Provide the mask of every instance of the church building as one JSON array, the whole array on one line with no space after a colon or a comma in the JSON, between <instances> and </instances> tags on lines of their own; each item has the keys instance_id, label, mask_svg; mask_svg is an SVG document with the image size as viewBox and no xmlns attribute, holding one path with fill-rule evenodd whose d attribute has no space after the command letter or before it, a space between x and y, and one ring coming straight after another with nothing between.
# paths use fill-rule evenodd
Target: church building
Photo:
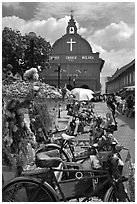
<instances>
[{"instance_id":1,"label":"church building","mask_svg":"<svg viewBox=\"0 0 137 204\"><path fill-rule=\"evenodd\" d=\"M88 41L81 37L77 32L77 26L72 14L71 13L71 18L68 23L68 25L66 29L66 34L64 35L56 41L53 44L50 58L50 62L51 68L43 71L43 76L41 76L45 79L45 83L46 83L60 87L64 87L66 84L71 90L71 88L78 87L89 88L96 92L96 91L100 91L100 73L103 67L105 61L100 58L99 59L99 54L98 52L94 53Z\"/></svg>"}]
</instances>

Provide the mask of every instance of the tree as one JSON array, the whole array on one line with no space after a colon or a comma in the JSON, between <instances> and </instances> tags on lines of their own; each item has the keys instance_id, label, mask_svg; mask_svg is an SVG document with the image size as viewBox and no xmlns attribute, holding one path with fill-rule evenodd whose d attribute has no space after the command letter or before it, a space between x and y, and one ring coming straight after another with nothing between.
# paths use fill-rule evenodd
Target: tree
<instances>
[{"instance_id":1,"label":"tree","mask_svg":"<svg viewBox=\"0 0 137 204\"><path fill-rule=\"evenodd\" d=\"M22 76L25 71L31 67L31 62L30 64L31 58L31 49L30 40L28 36L29 35L22 36L20 32L20 31L10 29L12 28L5 27L2 32L2 66L3 70L2 70L4 73L8 71L6 68L7 64L11 64L13 66L12 73L15 74L18 72L21 76ZM50 43L48 42L43 38L39 36L37 38L37 35L34 41L34 60L33 67L39 68L38 67L38 65L41 69L42 72L44 68L49 68L49 58L51 47Z\"/></svg>"}]
</instances>

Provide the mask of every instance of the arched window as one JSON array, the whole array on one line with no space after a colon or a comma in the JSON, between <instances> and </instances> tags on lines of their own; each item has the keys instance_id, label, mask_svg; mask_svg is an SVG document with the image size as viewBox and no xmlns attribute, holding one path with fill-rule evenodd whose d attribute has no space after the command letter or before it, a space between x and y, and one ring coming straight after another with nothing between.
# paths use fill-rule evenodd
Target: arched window
<instances>
[{"instance_id":1,"label":"arched window","mask_svg":"<svg viewBox=\"0 0 137 204\"><path fill-rule=\"evenodd\" d=\"M132 76L130 72L129 77L129 82L131 85L132 81Z\"/></svg>"}]
</instances>

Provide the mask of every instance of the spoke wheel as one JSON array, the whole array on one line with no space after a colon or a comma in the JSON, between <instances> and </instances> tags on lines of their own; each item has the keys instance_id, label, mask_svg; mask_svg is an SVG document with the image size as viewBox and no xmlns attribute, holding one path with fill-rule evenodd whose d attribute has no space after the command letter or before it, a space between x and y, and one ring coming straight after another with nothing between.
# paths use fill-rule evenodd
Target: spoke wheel
<instances>
[{"instance_id":1,"label":"spoke wheel","mask_svg":"<svg viewBox=\"0 0 137 204\"><path fill-rule=\"evenodd\" d=\"M40 183L32 180L27 180L23 179L25 180L19 180L13 181L8 184L3 188L2 193L2 202L52 202L56 201L55 197L54 196L50 190L44 186L40 186Z\"/></svg>"},{"instance_id":2,"label":"spoke wheel","mask_svg":"<svg viewBox=\"0 0 137 204\"><path fill-rule=\"evenodd\" d=\"M114 188L110 188L108 192L107 196L105 196L104 202L120 202L116 197L115 195L115 191ZM125 193L126 196L123 197L125 197L123 201L120 201L123 202L130 202L130 200L126 192Z\"/></svg>"}]
</instances>

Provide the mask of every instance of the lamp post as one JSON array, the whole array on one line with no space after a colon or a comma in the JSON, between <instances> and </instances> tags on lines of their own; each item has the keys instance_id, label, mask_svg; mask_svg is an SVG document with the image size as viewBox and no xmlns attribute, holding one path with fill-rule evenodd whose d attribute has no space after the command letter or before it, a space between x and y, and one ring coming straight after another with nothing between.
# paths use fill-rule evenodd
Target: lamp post
<instances>
[{"instance_id":1,"label":"lamp post","mask_svg":"<svg viewBox=\"0 0 137 204\"><path fill-rule=\"evenodd\" d=\"M61 65L60 64L56 65L58 66L58 89L60 89L60 77L61 69Z\"/></svg>"},{"instance_id":2,"label":"lamp post","mask_svg":"<svg viewBox=\"0 0 137 204\"><path fill-rule=\"evenodd\" d=\"M68 77L69 81L69 86L71 83L71 76Z\"/></svg>"},{"instance_id":3,"label":"lamp post","mask_svg":"<svg viewBox=\"0 0 137 204\"><path fill-rule=\"evenodd\" d=\"M30 44L31 58L31 64L30 62L31 66L32 67L33 67L34 61L34 41L36 37L36 34L34 32L30 32L28 35L28 36L30 40Z\"/></svg>"},{"instance_id":4,"label":"lamp post","mask_svg":"<svg viewBox=\"0 0 137 204\"><path fill-rule=\"evenodd\" d=\"M78 69L77 69L75 74L73 74L73 78L74 76L73 81L73 85L75 89L76 83L76 79L79 75L80 73L81 75L81 71Z\"/></svg>"},{"instance_id":5,"label":"lamp post","mask_svg":"<svg viewBox=\"0 0 137 204\"><path fill-rule=\"evenodd\" d=\"M73 85L75 89L76 80L75 77L73 80Z\"/></svg>"},{"instance_id":6,"label":"lamp post","mask_svg":"<svg viewBox=\"0 0 137 204\"><path fill-rule=\"evenodd\" d=\"M71 83L71 76L73 75L69 74L66 76L68 77L69 85L70 87Z\"/></svg>"}]
</instances>

